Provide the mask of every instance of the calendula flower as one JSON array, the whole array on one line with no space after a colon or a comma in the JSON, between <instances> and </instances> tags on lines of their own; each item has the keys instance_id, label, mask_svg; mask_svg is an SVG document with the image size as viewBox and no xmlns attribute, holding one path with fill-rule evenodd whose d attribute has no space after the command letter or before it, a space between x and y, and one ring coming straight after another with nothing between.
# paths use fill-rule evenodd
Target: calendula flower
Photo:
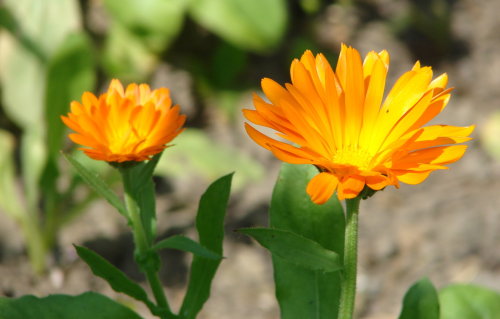
<instances>
[{"instance_id":1,"label":"calendula flower","mask_svg":"<svg viewBox=\"0 0 500 319\"><path fill-rule=\"evenodd\" d=\"M71 112L66 116L61 117L64 123L75 132L69 136L72 141L83 146L82 150L91 158L110 162L143 161L165 149L168 143L180 133L185 120L185 115L179 115L179 105L172 106L172 102L167 88L160 88L152 91L147 84L129 84L125 90L119 80L113 79L110 84L107 92L98 97L87 91L82 96L82 102L72 101L71 106Z\"/></svg>"},{"instance_id":2,"label":"calendula flower","mask_svg":"<svg viewBox=\"0 0 500 319\"><path fill-rule=\"evenodd\" d=\"M383 100L390 55L386 51L368 53L363 62L357 50L343 44L335 72L322 54L314 55L307 50L299 60L295 59L291 66L291 82L282 86L267 78L262 79L262 88L269 102L254 94L254 110L244 110L245 118L254 124L270 128L276 131L277 136L289 142L282 142L265 135L245 122L247 133L256 143L269 150L281 161L296 164L314 164L320 172L310 180L306 190L313 202L320 204L325 202L337 191L338 199L355 198L366 186L375 191L390 185L399 187L399 183L418 184L427 178L432 171L448 168L444 165L457 161L465 153L466 145L455 145L468 141L474 126L462 127L443 125L423 126L443 110L449 101L451 89L446 88L448 77L444 73L432 81L433 73L431 67L421 67L418 61L412 69L401 76Z\"/></svg>"}]
</instances>

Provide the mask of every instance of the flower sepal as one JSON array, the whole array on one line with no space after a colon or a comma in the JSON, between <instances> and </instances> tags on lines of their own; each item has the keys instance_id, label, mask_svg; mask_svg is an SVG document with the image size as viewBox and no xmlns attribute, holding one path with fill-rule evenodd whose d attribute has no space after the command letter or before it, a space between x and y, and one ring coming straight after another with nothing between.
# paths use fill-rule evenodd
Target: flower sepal
<instances>
[{"instance_id":1,"label":"flower sepal","mask_svg":"<svg viewBox=\"0 0 500 319\"><path fill-rule=\"evenodd\" d=\"M378 190L374 190L371 188L365 185L365 186L361 192L359 193L358 197L362 199L363 200L365 200L373 196ZM384 188L379 191L386 189Z\"/></svg>"}]
</instances>

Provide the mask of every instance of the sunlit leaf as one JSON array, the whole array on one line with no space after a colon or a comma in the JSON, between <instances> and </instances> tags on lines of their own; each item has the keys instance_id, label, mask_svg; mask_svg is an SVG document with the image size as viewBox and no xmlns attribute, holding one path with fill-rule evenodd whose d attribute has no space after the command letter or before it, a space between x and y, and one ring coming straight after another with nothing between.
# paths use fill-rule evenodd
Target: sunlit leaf
<instances>
[{"instance_id":1,"label":"sunlit leaf","mask_svg":"<svg viewBox=\"0 0 500 319\"><path fill-rule=\"evenodd\" d=\"M497 160L500 160L500 139L498 138L500 135L500 111L495 111L487 116L485 119L485 123L481 126L480 135L481 133L481 145L485 150L489 154Z\"/></svg>"},{"instance_id":2,"label":"sunlit leaf","mask_svg":"<svg viewBox=\"0 0 500 319\"><path fill-rule=\"evenodd\" d=\"M117 23L113 23L110 29L102 57L105 70L109 76L119 78L126 82L144 82L147 77L157 63L157 59L156 55L147 49L141 39L128 30L122 25Z\"/></svg>"},{"instance_id":3,"label":"sunlit leaf","mask_svg":"<svg viewBox=\"0 0 500 319\"><path fill-rule=\"evenodd\" d=\"M106 42L103 60L106 70L111 76L120 78L126 81L144 81L156 65L158 61L158 54L167 49L171 42L176 38L182 27L187 6L189 1L181 0L107 0L103 3L110 14L111 24Z\"/></svg>"},{"instance_id":4,"label":"sunlit leaf","mask_svg":"<svg viewBox=\"0 0 500 319\"><path fill-rule=\"evenodd\" d=\"M36 1L26 0L6 0L4 4L21 31L22 37L17 40L14 34L2 33L0 37L0 78L2 86L3 103L7 114L10 118L23 128L32 128L37 125L39 131L43 132L45 128L40 120L44 118L44 109L47 62L59 47L68 34L77 31L80 27L80 14L76 0L40 0ZM33 48L26 46L27 40ZM34 50L40 54L33 54Z\"/></svg>"},{"instance_id":5,"label":"sunlit leaf","mask_svg":"<svg viewBox=\"0 0 500 319\"><path fill-rule=\"evenodd\" d=\"M198 23L234 45L244 49L259 52L270 50L278 44L283 37L287 22L287 12L286 1L282 0L220 0L216 1L210 0L192 0L190 3L190 12L192 16Z\"/></svg>"},{"instance_id":6,"label":"sunlit leaf","mask_svg":"<svg viewBox=\"0 0 500 319\"><path fill-rule=\"evenodd\" d=\"M183 0L105 0L104 5L114 21L121 24L141 39L148 49L154 52L159 52L167 47L175 38L181 29L184 19L186 9L189 1Z\"/></svg>"},{"instance_id":7,"label":"sunlit leaf","mask_svg":"<svg viewBox=\"0 0 500 319\"><path fill-rule=\"evenodd\" d=\"M500 313L500 293L488 288L470 284L454 284L440 290L439 294L439 298L441 306L441 315L440 319L456 319L460 318L473 319L495 319L499 317Z\"/></svg>"}]
</instances>

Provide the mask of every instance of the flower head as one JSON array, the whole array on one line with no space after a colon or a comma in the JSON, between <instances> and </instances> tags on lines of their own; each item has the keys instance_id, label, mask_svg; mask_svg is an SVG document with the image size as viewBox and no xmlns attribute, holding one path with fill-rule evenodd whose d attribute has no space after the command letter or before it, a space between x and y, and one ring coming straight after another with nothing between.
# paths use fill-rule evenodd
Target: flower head
<instances>
[{"instance_id":1,"label":"flower head","mask_svg":"<svg viewBox=\"0 0 500 319\"><path fill-rule=\"evenodd\" d=\"M412 69L401 76L383 100L384 90L390 55L385 51L368 53L363 62L357 50L343 44L335 72L322 54L314 55L307 50L299 60L295 59L291 66L291 82L282 86L267 78L262 79L262 88L269 102L254 94L254 110L244 110L245 118L254 124L267 127L276 131L277 136L289 142L282 142L263 134L245 122L247 133L256 143L269 150L280 160L295 164L314 164L320 172L310 180L306 190L313 202L320 204L326 202L336 190L339 199L355 198L366 186L376 191L390 185L399 186L399 182L417 184L425 180L433 170L448 168L444 165L457 161L465 153L466 145L456 145L470 140L469 136L474 127L461 127L445 125L435 125L423 126L443 110L449 101L451 89L446 88L448 78L445 73L432 80L433 73L431 67L421 67L418 61Z\"/></svg>"},{"instance_id":2,"label":"flower head","mask_svg":"<svg viewBox=\"0 0 500 319\"><path fill-rule=\"evenodd\" d=\"M152 91L147 84L129 84L125 91L120 81L113 79L110 84L107 92L98 97L87 91L82 96L82 102L72 101L71 106L71 112L66 116L61 117L64 123L75 132L69 136L72 141L86 147L81 149L91 158L111 162L142 161L150 159L151 156L161 152L173 138L179 134L185 121L185 115L180 115L178 105L173 106L169 94L169 89L161 88Z\"/></svg>"}]
</instances>

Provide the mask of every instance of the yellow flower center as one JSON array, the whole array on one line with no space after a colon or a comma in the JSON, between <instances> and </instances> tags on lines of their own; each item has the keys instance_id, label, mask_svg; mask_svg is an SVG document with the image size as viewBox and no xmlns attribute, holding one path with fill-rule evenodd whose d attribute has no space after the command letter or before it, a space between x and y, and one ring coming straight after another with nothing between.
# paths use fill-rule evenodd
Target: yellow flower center
<instances>
[{"instance_id":1,"label":"yellow flower center","mask_svg":"<svg viewBox=\"0 0 500 319\"><path fill-rule=\"evenodd\" d=\"M354 166L362 170L369 170L371 162L374 156L364 149L357 146L348 145L342 149L337 150L337 152L333 155L332 162L336 164L341 164Z\"/></svg>"}]
</instances>

